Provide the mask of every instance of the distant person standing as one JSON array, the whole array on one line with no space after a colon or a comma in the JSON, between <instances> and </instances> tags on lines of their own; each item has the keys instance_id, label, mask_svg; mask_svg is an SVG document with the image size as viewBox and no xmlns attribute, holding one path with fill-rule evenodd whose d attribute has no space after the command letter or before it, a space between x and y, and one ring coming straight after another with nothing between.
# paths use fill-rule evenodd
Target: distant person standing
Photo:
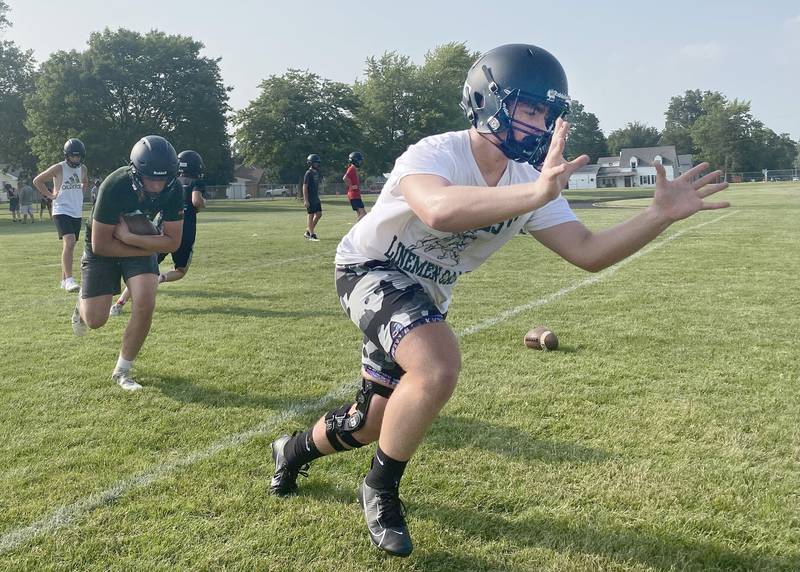
<instances>
[{"instance_id":1,"label":"distant person standing","mask_svg":"<svg viewBox=\"0 0 800 572\"><path fill-rule=\"evenodd\" d=\"M343 177L343 180L347 187L347 195L352 208L356 213L358 222L367 214L364 205L361 195L359 175L357 170L363 163L363 154L358 151L350 152L349 159L349 165Z\"/></svg>"},{"instance_id":2,"label":"distant person standing","mask_svg":"<svg viewBox=\"0 0 800 572\"><path fill-rule=\"evenodd\" d=\"M73 277L73 257L75 245L80 235L81 228L84 191L88 189L88 169L83 163L86 152L84 144L78 139L72 137L63 145L64 161L53 165L35 177L33 183L41 195L53 200L53 215L59 239L63 241L61 264L62 270L60 287L70 292L78 291L80 287ZM49 191L44 183L49 180L53 180L53 192Z\"/></svg>"},{"instance_id":3,"label":"distant person standing","mask_svg":"<svg viewBox=\"0 0 800 572\"><path fill-rule=\"evenodd\" d=\"M95 179L90 193L91 197L91 202L93 206L97 200L97 196L101 182L99 179Z\"/></svg>"},{"instance_id":4,"label":"distant person standing","mask_svg":"<svg viewBox=\"0 0 800 572\"><path fill-rule=\"evenodd\" d=\"M311 154L307 158L308 169L305 174L303 182L303 195L304 205L307 211L307 228L303 236L308 240L319 241L318 237L314 230L322 215L322 206L319 196L320 166L321 160L319 154Z\"/></svg>"},{"instance_id":5,"label":"distant person standing","mask_svg":"<svg viewBox=\"0 0 800 572\"><path fill-rule=\"evenodd\" d=\"M21 188L19 192L20 212L21 222L26 223L29 216L32 225L35 221L33 210L33 202L39 194L26 182Z\"/></svg>"},{"instance_id":6,"label":"distant person standing","mask_svg":"<svg viewBox=\"0 0 800 572\"><path fill-rule=\"evenodd\" d=\"M13 187L8 183L4 183L4 189L7 195L9 202L9 210L12 216L12 220L15 224L17 221L18 214L19 208L19 198L17 193Z\"/></svg>"}]
</instances>

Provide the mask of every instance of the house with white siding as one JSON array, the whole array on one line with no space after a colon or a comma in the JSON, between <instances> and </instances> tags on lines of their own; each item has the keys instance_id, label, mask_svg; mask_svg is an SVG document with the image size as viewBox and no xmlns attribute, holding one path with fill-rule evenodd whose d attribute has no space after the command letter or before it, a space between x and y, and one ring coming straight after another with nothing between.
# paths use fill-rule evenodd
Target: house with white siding
<instances>
[{"instance_id":1,"label":"house with white siding","mask_svg":"<svg viewBox=\"0 0 800 572\"><path fill-rule=\"evenodd\" d=\"M656 178L655 163L659 162L664 166L668 180L672 180L692 167L692 155L678 155L674 146L659 146L654 147L622 149L618 157L600 157L596 164L584 166L570 176L569 189L654 187Z\"/></svg>"}]
</instances>

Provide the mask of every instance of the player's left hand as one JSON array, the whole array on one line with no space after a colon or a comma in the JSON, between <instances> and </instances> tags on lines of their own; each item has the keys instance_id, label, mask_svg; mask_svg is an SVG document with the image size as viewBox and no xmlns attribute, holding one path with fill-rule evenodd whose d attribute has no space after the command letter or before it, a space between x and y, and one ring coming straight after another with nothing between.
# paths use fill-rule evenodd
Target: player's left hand
<instances>
[{"instance_id":1,"label":"player's left hand","mask_svg":"<svg viewBox=\"0 0 800 572\"><path fill-rule=\"evenodd\" d=\"M656 187L653 202L651 206L658 214L671 222L687 218L699 211L726 208L731 205L728 201L714 202L707 202L702 199L728 188L728 182L716 183L722 173L719 169L694 180L698 176L710 166L704 162L694 167L673 180L667 180L665 168L659 163L655 163L656 173Z\"/></svg>"},{"instance_id":2,"label":"player's left hand","mask_svg":"<svg viewBox=\"0 0 800 572\"><path fill-rule=\"evenodd\" d=\"M117 225L115 226L113 236L117 239L124 243L127 243L127 240L132 234L127 223L124 219L124 217L120 217Z\"/></svg>"},{"instance_id":3,"label":"player's left hand","mask_svg":"<svg viewBox=\"0 0 800 572\"><path fill-rule=\"evenodd\" d=\"M578 169L588 163L591 158L587 155L582 155L569 162L564 157L566 142L570 127L570 123L559 117L556 122L546 157L541 168L540 175L535 184L538 190L544 197L546 201L554 200L568 185L570 175Z\"/></svg>"}]
</instances>

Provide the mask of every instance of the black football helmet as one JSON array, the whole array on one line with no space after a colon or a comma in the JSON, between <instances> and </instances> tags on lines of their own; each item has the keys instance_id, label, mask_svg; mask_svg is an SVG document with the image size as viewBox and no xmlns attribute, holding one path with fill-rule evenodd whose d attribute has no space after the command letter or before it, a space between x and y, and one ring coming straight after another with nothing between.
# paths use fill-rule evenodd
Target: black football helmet
<instances>
[{"instance_id":1,"label":"black football helmet","mask_svg":"<svg viewBox=\"0 0 800 572\"><path fill-rule=\"evenodd\" d=\"M200 154L192 150L184 150L178 154L178 159L179 163L178 170L179 175L195 178L202 178L204 174L204 165L203 160Z\"/></svg>"},{"instance_id":2,"label":"black football helmet","mask_svg":"<svg viewBox=\"0 0 800 572\"><path fill-rule=\"evenodd\" d=\"M310 154L307 158L307 165L310 166L316 165L318 169L319 168L321 161L321 157L317 154Z\"/></svg>"},{"instance_id":3,"label":"black football helmet","mask_svg":"<svg viewBox=\"0 0 800 572\"><path fill-rule=\"evenodd\" d=\"M82 141L76 138L70 138L64 143L63 152L66 161L72 168L77 167L84 161L86 152L85 146ZM80 159L77 163L73 163L69 158L74 154L80 155Z\"/></svg>"},{"instance_id":4,"label":"black football helmet","mask_svg":"<svg viewBox=\"0 0 800 572\"><path fill-rule=\"evenodd\" d=\"M348 158L349 162L355 166L355 167L360 168L363 163L364 158L362 153L358 151L355 151L350 153Z\"/></svg>"},{"instance_id":5,"label":"black football helmet","mask_svg":"<svg viewBox=\"0 0 800 572\"><path fill-rule=\"evenodd\" d=\"M495 135L500 142L495 144L509 159L523 163L529 163L538 169L545 159L557 118L567 116L570 106L567 78L561 65L555 57L544 49L529 44L508 44L493 49L481 56L469 70L463 90L460 106L475 129L480 133ZM547 106L546 131L532 125L513 119L515 108L519 102ZM525 137L519 142L515 137L515 131L523 133Z\"/></svg>"},{"instance_id":6,"label":"black football helmet","mask_svg":"<svg viewBox=\"0 0 800 572\"><path fill-rule=\"evenodd\" d=\"M131 174L135 190L140 191L143 187L141 177L165 179L168 187L174 180L178 171L178 158L174 148L167 140L160 136L150 135L142 138L133 147L130 154L130 162Z\"/></svg>"}]
</instances>

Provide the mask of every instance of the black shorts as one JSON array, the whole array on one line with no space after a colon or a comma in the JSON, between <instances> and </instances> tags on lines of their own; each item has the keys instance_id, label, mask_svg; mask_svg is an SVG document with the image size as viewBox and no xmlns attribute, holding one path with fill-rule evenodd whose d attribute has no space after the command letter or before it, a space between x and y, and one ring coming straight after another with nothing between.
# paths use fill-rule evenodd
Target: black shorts
<instances>
[{"instance_id":1,"label":"black shorts","mask_svg":"<svg viewBox=\"0 0 800 572\"><path fill-rule=\"evenodd\" d=\"M341 306L364 335L362 349L362 367L377 379L391 386L396 386L405 371L394 360L395 351L402 338L416 327L429 323L444 321L445 317L420 285L390 262L372 261L357 265L336 266L335 280Z\"/></svg>"},{"instance_id":2,"label":"black shorts","mask_svg":"<svg viewBox=\"0 0 800 572\"><path fill-rule=\"evenodd\" d=\"M59 239L62 239L64 235L70 234L74 234L77 241L79 239L82 222L82 218L76 218L65 215L53 215L53 219L58 233Z\"/></svg>"},{"instance_id":3,"label":"black shorts","mask_svg":"<svg viewBox=\"0 0 800 572\"><path fill-rule=\"evenodd\" d=\"M187 243L182 243L178 250L172 253L171 254L173 262L175 268L187 268L190 266L193 253L193 247L194 241ZM158 253L158 263L162 262L170 253Z\"/></svg>"},{"instance_id":4,"label":"black shorts","mask_svg":"<svg viewBox=\"0 0 800 572\"><path fill-rule=\"evenodd\" d=\"M158 266L156 254L138 257L112 257L96 256L87 246L81 260L81 298L91 298L104 295L113 295L121 293L120 281L123 277L126 281L131 277L147 273L158 275Z\"/></svg>"},{"instance_id":5,"label":"black shorts","mask_svg":"<svg viewBox=\"0 0 800 572\"><path fill-rule=\"evenodd\" d=\"M315 202L309 202L309 206L307 208L307 213L310 214L321 213L322 211L322 206L320 201L316 200Z\"/></svg>"},{"instance_id":6,"label":"black shorts","mask_svg":"<svg viewBox=\"0 0 800 572\"><path fill-rule=\"evenodd\" d=\"M357 198L359 199L350 199L350 203L352 208L352 210L356 211L359 209L365 209L364 204L362 198Z\"/></svg>"},{"instance_id":7,"label":"black shorts","mask_svg":"<svg viewBox=\"0 0 800 572\"><path fill-rule=\"evenodd\" d=\"M15 212L19 210L19 199L17 198L11 198L9 201L9 209L11 212Z\"/></svg>"}]
</instances>

